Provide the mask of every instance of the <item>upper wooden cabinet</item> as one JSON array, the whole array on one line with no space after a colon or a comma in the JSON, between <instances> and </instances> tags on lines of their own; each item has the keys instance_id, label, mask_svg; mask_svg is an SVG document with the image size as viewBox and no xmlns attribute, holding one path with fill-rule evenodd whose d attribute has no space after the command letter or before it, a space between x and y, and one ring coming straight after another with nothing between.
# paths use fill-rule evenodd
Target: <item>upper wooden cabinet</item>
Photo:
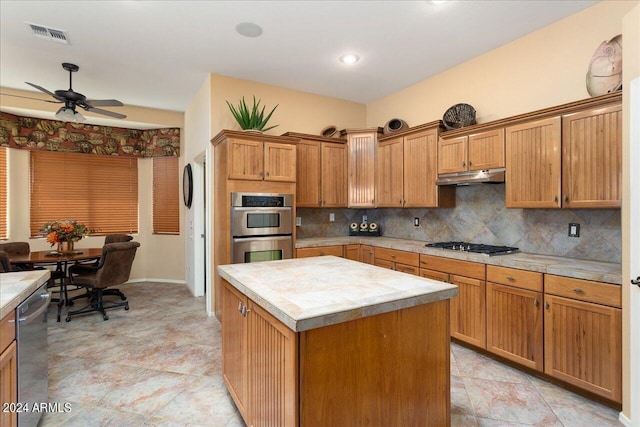
<instances>
[{"instance_id":1,"label":"upper wooden cabinet","mask_svg":"<svg viewBox=\"0 0 640 427\"><path fill-rule=\"evenodd\" d=\"M348 208L367 208L376 206L375 192L376 180L376 151L378 132L378 128L371 130L346 130L342 132L347 135L348 163Z\"/></svg>"},{"instance_id":2,"label":"upper wooden cabinet","mask_svg":"<svg viewBox=\"0 0 640 427\"><path fill-rule=\"evenodd\" d=\"M560 200L561 158L561 120L559 116L512 126L506 128L506 196L505 200L507 208L558 208L562 205Z\"/></svg>"},{"instance_id":3,"label":"upper wooden cabinet","mask_svg":"<svg viewBox=\"0 0 640 427\"><path fill-rule=\"evenodd\" d=\"M455 203L455 189L451 187L438 187L435 183L437 176L437 153L438 129L435 123L435 127L383 140L378 143L377 156L377 207L453 207Z\"/></svg>"},{"instance_id":4,"label":"upper wooden cabinet","mask_svg":"<svg viewBox=\"0 0 640 427\"><path fill-rule=\"evenodd\" d=\"M523 122L506 128L506 207L511 208L604 208L620 207L622 162L622 115L619 94L613 94L545 110L558 115ZM537 118L544 114L531 114Z\"/></svg>"},{"instance_id":5,"label":"upper wooden cabinet","mask_svg":"<svg viewBox=\"0 0 640 427\"><path fill-rule=\"evenodd\" d=\"M562 185L563 195L562 206L570 208L599 208L620 207L622 186L622 106L618 104L602 108L597 108L562 116L562 148L563 156Z\"/></svg>"},{"instance_id":6,"label":"upper wooden cabinet","mask_svg":"<svg viewBox=\"0 0 640 427\"><path fill-rule=\"evenodd\" d=\"M487 131L449 138L441 138L438 143L438 173L443 174L470 171L501 168L505 167L505 147L504 128L500 128Z\"/></svg>"},{"instance_id":7,"label":"upper wooden cabinet","mask_svg":"<svg viewBox=\"0 0 640 427\"><path fill-rule=\"evenodd\" d=\"M296 207L347 207L347 147L344 141L327 139L310 135L288 132L285 136L293 136L301 138L297 148L297 172L296 176L297 188Z\"/></svg>"},{"instance_id":8,"label":"upper wooden cabinet","mask_svg":"<svg viewBox=\"0 0 640 427\"><path fill-rule=\"evenodd\" d=\"M292 182L296 181L296 145L237 138L231 138L229 142L228 156L229 174L228 179L247 180L258 180Z\"/></svg>"}]
</instances>

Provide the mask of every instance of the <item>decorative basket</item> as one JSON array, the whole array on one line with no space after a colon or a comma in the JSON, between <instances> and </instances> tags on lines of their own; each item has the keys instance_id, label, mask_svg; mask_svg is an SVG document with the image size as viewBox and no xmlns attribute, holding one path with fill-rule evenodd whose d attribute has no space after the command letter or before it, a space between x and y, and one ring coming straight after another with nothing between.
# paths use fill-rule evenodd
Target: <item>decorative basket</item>
<instances>
[{"instance_id":1,"label":"decorative basket","mask_svg":"<svg viewBox=\"0 0 640 427\"><path fill-rule=\"evenodd\" d=\"M460 103L451 107L444 113L443 120L445 127L450 130L472 125L476 123L475 116L476 118L476 110L469 104Z\"/></svg>"},{"instance_id":2,"label":"decorative basket","mask_svg":"<svg viewBox=\"0 0 640 427\"><path fill-rule=\"evenodd\" d=\"M388 134L400 131L408 128L408 124L403 120L398 118L392 118L392 119L388 121L385 125L383 129L383 134Z\"/></svg>"}]
</instances>

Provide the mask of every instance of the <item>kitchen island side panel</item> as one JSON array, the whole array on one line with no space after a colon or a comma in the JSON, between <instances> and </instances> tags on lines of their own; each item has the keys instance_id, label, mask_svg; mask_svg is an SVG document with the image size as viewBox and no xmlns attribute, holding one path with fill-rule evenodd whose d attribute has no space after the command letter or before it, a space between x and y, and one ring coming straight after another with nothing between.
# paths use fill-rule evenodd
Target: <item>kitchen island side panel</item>
<instances>
[{"instance_id":1,"label":"kitchen island side panel","mask_svg":"<svg viewBox=\"0 0 640 427\"><path fill-rule=\"evenodd\" d=\"M300 426L336 425L343 426L379 425L450 426L450 375L449 300L443 300L306 331L300 333L299 395L300 399Z\"/></svg>"}]
</instances>

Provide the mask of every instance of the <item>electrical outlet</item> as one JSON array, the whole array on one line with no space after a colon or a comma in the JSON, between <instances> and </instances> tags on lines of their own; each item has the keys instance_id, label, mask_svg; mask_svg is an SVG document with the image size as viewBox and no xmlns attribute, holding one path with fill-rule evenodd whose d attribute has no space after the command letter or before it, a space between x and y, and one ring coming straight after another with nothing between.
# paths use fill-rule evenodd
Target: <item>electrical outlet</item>
<instances>
[{"instance_id":1,"label":"electrical outlet","mask_svg":"<svg viewBox=\"0 0 640 427\"><path fill-rule=\"evenodd\" d=\"M296 217L296 226L301 226L302 224L302 218L300 217Z\"/></svg>"},{"instance_id":2,"label":"electrical outlet","mask_svg":"<svg viewBox=\"0 0 640 427\"><path fill-rule=\"evenodd\" d=\"M329 215L329 220L330 222L334 222L335 220L335 215L332 211Z\"/></svg>"},{"instance_id":3,"label":"electrical outlet","mask_svg":"<svg viewBox=\"0 0 640 427\"><path fill-rule=\"evenodd\" d=\"M420 227L420 221L418 217L415 217L414 220L414 226L418 227L419 225Z\"/></svg>"},{"instance_id":4,"label":"electrical outlet","mask_svg":"<svg viewBox=\"0 0 640 427\"><path fill-rule=\"evenodd\" d=\"M362 221L363 223L367 223L367 215L363 215L362 217Z\"/></svg>"},{"instance_id":5,"label":"electrical outlet","mask_svg":"<svg viewBox=\"0 0 640 427\"><path fill-rule=\"evenodd\" d=\"M580 224L578 223L569 223L569 227L568 236L571 237L580 237Z\"/></svg>"}]
</instances>

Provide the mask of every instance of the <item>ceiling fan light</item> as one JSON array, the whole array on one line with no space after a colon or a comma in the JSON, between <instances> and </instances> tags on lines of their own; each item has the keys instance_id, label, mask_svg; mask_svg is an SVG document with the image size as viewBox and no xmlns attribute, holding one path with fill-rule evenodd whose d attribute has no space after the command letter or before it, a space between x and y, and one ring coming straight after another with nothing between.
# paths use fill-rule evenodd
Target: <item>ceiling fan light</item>
<instances>
[{"instance_id":1,"label":"ceiling fan light","mask_svg":"<svg viewBox=\"0 0 640 427\"><path fill-rule=\"evenodd\" d=\"M76 122L81 123L85 121L86 120L84 116L78 112L75 112L73 116L74 118L72 119Z\"/></svg>"}]
</instances>

